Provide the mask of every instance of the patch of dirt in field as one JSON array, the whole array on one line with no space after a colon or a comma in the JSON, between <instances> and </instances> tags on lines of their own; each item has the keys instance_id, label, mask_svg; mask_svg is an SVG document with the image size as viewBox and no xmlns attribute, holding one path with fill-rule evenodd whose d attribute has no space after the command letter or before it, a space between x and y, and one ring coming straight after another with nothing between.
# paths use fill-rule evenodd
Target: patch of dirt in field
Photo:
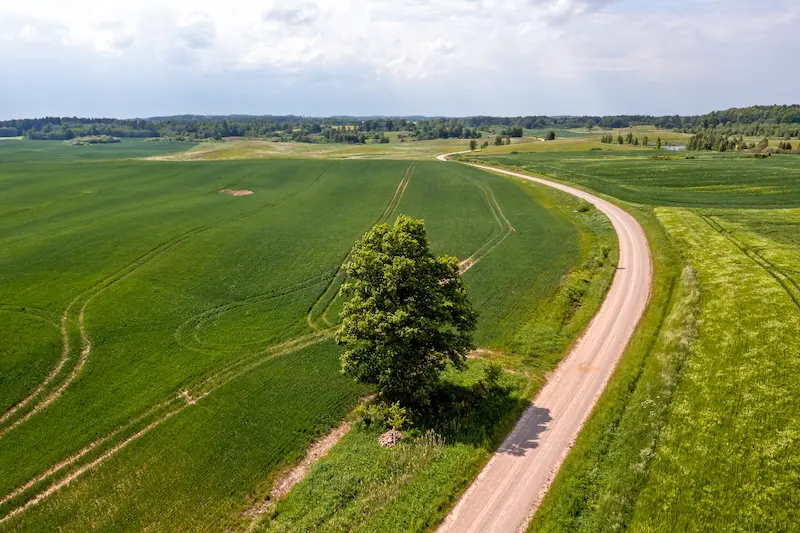
<instances>
[{"instance_id":1,"label":"patch of dirt in field","mask_svg":"<svg viewBox=\"0 0 800 533\"><path fill-rule=\"evenodd\" d=\"M459 274L463 274L464 273L471 268L475 264L475 260L473 258L469 257L459 262Z\"/></svg>"},{"instance_id":2,"label":"patch of dirt in field","mask_svg":"<svg viewBox=\"0 0 800 533\"><path fill-rule=\"evenodd\" d=\"M303 479L316 461L325 456L332 448L351 428L351 423L348 421L340 425L323 438L312 445L309 449L303 461L291 470L276 483L270 494L271 498L276 499L283 498L291 489L295 485Z\"/></svg>"},{"instance_id":3,"label":"patch of dirt in field","mask_svg":"<svg viewBox=\"0 0 800 533\"><path fill-rule=\"evenodd\" d=\"M351 421L345 421L324 437L312 444L308 450L304 459L296 466L280 477L274 485L267 499L250 508L243 514L252 520L246 531L252 531L258 522L258 518L267 513L277 501L286 496L296 484L303 480L316 462L327 454L342 437L348 433L352 425Z\"/></svg>"},{"instance_id":4,"label":"patch of dirt in field","mask_svg":"<svg viewBox=\"0 0 800 533\"><path fill-rule=\"evenodd\" d=\"M241 189L223 189L219 191L219 192L231 195L236 197L240 196L244 196L253 194L253 190Z\"/></svg>"}]
</instances>

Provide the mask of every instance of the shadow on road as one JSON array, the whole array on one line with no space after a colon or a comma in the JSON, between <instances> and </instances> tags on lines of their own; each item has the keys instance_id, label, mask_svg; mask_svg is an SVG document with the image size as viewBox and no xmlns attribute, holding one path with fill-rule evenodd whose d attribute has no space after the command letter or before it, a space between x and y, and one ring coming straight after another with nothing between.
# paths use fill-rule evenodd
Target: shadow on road
<instances>
[{"instance_id":1,"label":"shadow on road","mask_svg":"<svg viewBox=\"0 0 800 533\"><path fill-rule=\"evenodd\" d=\"M527 451L538 447L540 435L547 429L547 425L552 419L549 409L541 408L532 404L525 412L516 429L498 449L496 453L520 456L525 455Z\"/></svg>"}]
</instances>

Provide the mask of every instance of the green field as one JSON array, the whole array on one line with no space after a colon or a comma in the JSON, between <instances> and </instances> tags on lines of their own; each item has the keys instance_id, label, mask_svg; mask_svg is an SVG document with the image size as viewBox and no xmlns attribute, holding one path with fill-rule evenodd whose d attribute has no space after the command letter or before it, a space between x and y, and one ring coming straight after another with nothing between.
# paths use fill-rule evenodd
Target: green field
<instances>
[{"instance_id":1,"label":"green field","mask_svg":"<svg viewBox=\"0 0 800 533\"><path fill-rule=\"evenodd\" d=\"M656 205L693 207L739 207L762 208L791 207L800 204L800 158L793 155L775 156L765 159L758 159L736 154L727 155L695 154L696 159L686 159L685 154L663 150L627 150L623 151L528 153L483 156L476 154L477 159L494 164L518 168L558 180L568 181L628 202Z\"/></svg>"},{"instance_id":2,"label":"green field","mask_svg":"<svg viewBox=\"0 0 800 533\"><path fill-rule=\"evenodd\" d=\"M136 158L166 154L182 151L195 145L194 143L182 142L148 142L141 139L122 139L119 143L107 144L95 144L83 146L75 146L63 141L33 141L15 138L11 140L5 140L0 148L0 162L4 163L13 162L46 162L84 160L94 160L118 158Z\"/></svg>"},{"instance_id":3,"label":"green field","mask_svg":"<svg viewBox=\"0 0 800 533\"><path fill-rule=\"evenodd\" d=\"M309 443L338 423L368 390L339 375L339 350L329 338L329 324L336 323L338 270L355 240L373 224L403 213L425 219L434 250L475 261L464 277L480 317L477 342L513 363L531 369L526 379L506 375L510 398L492 413L494 425L475 434L464 471L439 497L452 498L484 459L492 441L512 420L522 401L593 313L613 273L613 256L598 264L600 247L613 248L613 232L599 215L546 190L460 166L436 162L299 160L171 162L120 159L176 148L136 141L78 148L55 142L10 141L0 146L0 268L2 284L0 316L0 531L44 531L219 530L242 525L242 513L267 493L278 471L300 459ZM579 302L564 299L563 293L571 282L584 288ZM236 197L220 192L225 189L251 190L254 194ZM450 379L469 383L471 373Z\"/></svg>"},{"instance_id":4,"label":"green field","mask_svg":"<svg viewBox=\"0 0 800 533\"><path fill-rule=\"evenodd\" d=\"M738 155L696 154L694 159L655 160L635 152L610 154L578 153L485 156L486 162L520 168L619 198L645 225L654 254L656 275L652 304L622 362L531 524L530 531L790 531L798 523L800 446L797 403L800 368L800 347L796 333L800 327L800 189L800 157L782 156L759 160Z\"/></svg>"}]
</instances>

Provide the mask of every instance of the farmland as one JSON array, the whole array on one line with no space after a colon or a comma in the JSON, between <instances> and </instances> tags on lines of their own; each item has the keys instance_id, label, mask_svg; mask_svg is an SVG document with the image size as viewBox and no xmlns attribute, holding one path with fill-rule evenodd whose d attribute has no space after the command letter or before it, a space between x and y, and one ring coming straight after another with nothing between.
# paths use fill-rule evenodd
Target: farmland
<instances>
[{"instance_id":1,"label":"farmland","mask_svg":"<svg viewBox=\"0 0 800 533\"><path fill-rule=\"evenodd\" d=\"M528 170L549 178L566 181L633 203L703 208L708 207L737 207L762 208L791 207L800 203L800 165L796 157L790 156L755 159L746 155L696 155L694 159L686 159L683 153L676 155L664 150L630 150L626 146L625 150L605 151L557 152L545 154L521 153L479 157L482 161Z\"/></svg>"},{"instance_id":2,"label":"farmland","mask_svg":"<svg viewBox=\"0 0 800 533\"><path fill-rule=\"evenodd\" d=\"M505 375L511 396L492 415L494 426L475 433L471 444L448 443L448 453L466 453L469 458L454 485L437 496L446 500L468 480L529 394L592 315L613 272L613 232L598 214L547 190L455 165L435 162L303 160L166 162L119 159L174 151L177 147L131 140L108 146L71 147L57 142L6 141L0 148L0 270L3 280L0 344L0 531L83 531L94 527L105 531L222 529L242 525L243 511L267 494L279 470L296 462L312 440L334 427L368 390L339 375L338 348L329 340L328 327L336 322L338 270L354 240L375 222L391 220L400 212L425 219L434 249L473 261L464 278L480 315L478 344L526 368L529 376ZM581 269L585 295L578 303L560 296L574 269ZM469 382L484 363L475 360L470 374L451 376L455 382ZM226 189L253 191L244 197L224 193ZM602 247L612 251L609 259L597 262Z\"/></svg>"},{"instance_id":3,"label":"farmland","mask_svg":"<svg viewBox=\"0 0 800 533\"><path fill-rule=\"evenodd\" d=\"M797 389L800 347L796 338L800 316L797 264L800 260L798 193L800 158L787 155L758 160L739 155L695 155L694 159L653 160L647 152L610 153L514 154L484 157L492 163L524 168L534 173L569 182L622 199L647 227L656 262L656 284L651 308L633 342L530 527L530 531L788 531L798 520L798 466Z\"/></svg>"}]
</instances>

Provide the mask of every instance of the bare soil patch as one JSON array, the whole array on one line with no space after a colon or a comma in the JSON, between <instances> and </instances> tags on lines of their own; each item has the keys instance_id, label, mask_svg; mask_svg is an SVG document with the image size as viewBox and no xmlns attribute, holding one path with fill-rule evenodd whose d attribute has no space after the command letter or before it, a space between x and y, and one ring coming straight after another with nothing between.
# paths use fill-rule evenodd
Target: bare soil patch
<instances>
[{"instance_id":1,"label":"bare soil patch","mask_svg":"<svg viewBox=\"0 0 800 533\"><path fill-rule=\"evenodd\" d=\"M241 189L223 189L219 191L219 192L231 195L236 197L240 196L244 196L253 194L253 190Z\"/></svg>"}]
</instances>

